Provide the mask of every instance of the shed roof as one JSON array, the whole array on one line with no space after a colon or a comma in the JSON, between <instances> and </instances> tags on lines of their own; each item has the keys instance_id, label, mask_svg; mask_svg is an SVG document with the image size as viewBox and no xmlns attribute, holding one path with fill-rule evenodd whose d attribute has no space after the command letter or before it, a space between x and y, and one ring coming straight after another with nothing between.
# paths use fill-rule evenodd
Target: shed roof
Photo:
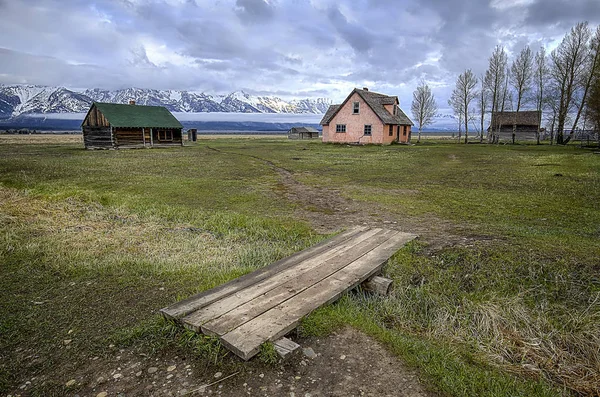
<instances>
[{"instance_id":1,"label":"shed roof","mask_svg":"<svg viewBox=\"0 0 600 397\"><path fill-rule=\"evenodd\" d=\"M331 105L328 109L320 123L322 125L327 125L345 103L351 98L354 93L357 93L373 111L384 124L414 125L412 122L398 106L396 115L391 114L385 107L384 105L392 105L398 102L397 96L390 96L362 89L355 88L344 101L341 105Z\"/></svg>"},{"instance_id":2,"label":"shed roof","mask_svg":"<svg viewBox=\"0 0 600 397\"><path fill-rule=\"evenodd\" d=\"M292 126L291 131L296 132L303 132L318 133L319 131L312 127L293 127Z\"/></svg>"},{"instance_id":3,"label":"shed roof","mask_svg":"<svg viewBox=\"0 0 600 397\"><path fill-rule=\"evenodd\" d=\"M540 118L541 112L537 111L524 111L514 112L510 112L507 111L503 112L494 112L492 116L492 125L514 125L512 124L523 125L538 126Z\"/></svg>"},{"instance_id":4,"label":"shed roof","mask_svg":"<svg viewBox=\"0 0 600 397\"><path fill-rule=\"evenodd\" d=\"M139 128L143 127L156 128L183 128L182 124L164 107L160 106L150 106L121 104L94 102L93 106L97 107L108 121L112 127L122 127Z\"/></svg>"}]
</instances>

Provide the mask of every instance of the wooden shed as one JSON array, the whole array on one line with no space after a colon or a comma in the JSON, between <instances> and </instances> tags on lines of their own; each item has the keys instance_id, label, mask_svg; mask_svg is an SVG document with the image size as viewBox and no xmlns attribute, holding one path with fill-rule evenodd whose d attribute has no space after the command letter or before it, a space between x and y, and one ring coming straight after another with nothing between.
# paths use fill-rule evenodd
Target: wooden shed
<instances>
[{"instance_id":1,"label":"wooden shed","mask_svg":"<svg viewBox=\"0 0 600 397\"><path fill-rule=\"evenodd\" d=\"M493 140L497 141L516 141L535 140L540 126L541 112L537 111L525 111L513 112L506 111L504 112L493 112L491 122L488 131ZM515 135L513 137L513 128Z\"/></svg>"},{"instance_id":2,"label":"wooden shed","mask_svg":"<svg viewBox=\"0 0 600 397\"><path fill-rule=\"evenodd\" d=\"M494 112L492 115L492 120L488 130L507 132L512 132L514 124L516 126L516 131L537 131L540 124L541 113L537 111L530 111L510 112L507 111L503 112Z\"/></svg>"},{"instance_id":3,"label":"wooden shed","mask_svg":"<svg viewBox=\"0 0 600 397\"><path fill-rule=\"evenodd\" d=\"M310 139L319 137L319 131L314 128L310 127L292 127L288 132L288 139Z\"/></svg>"},{"instance_id":4,"label":"wooden shed","mask_svg":"<svg viewBox=\"0 0 600 397\"><path fill-rule=\"evenodd\" d=\"M183 145L182 132L183 125L165 108L160 106L138 106L132 101L128 104L119 104L94 102L82 123L84 144L87 149L96 149L148 147Z\"/></svg>"}]
</instances>

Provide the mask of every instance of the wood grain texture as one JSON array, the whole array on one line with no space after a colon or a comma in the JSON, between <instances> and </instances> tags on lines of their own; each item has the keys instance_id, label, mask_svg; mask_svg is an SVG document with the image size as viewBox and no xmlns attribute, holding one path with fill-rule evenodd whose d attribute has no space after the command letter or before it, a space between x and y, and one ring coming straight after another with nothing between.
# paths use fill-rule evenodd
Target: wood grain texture
<instances>
[{"instance_id":1,"label":"wood grain texture","mask_svg":"<svg viewBox=\"0 0 600 397\"><path fill-rule=\"evenodd\" d=\"M270 265L209 290L200 293L162 309L161 312L166 318L173 319L178 319L214 302L267 278L277 273L295 265L303 260L312 256L317 255L347 240L352 238L367 229L366 227L356 227L339 234L318 244L290 256L282 259Z\"/></svg>"},{"instance_id":2,"label":"wood grain texture","mask_svg":"<svg viewBox=\"0 0 600 397\"><path fill-rule=\"evenodd\" d=\"M300 279L306 273L310 279L313 270L319 267L326 267L333 263L341 261L345 264L349 263L375 247L379 241L376 236L383 233L382 229L371 229L350 238L329 249L309 258L299 262L292 266L276 273L244 289L239 290L235 293L199 309L182 319L183 324L188 328L198 332L203 324L233 310L251 300L265 294L283 284ZM308 284L310 280L303 279Z\"/></svg>"},{"instance_id":3,"label":"wood grain texture","mask_svg":"<svg viewBox=\"0 0 600 397\"><path fill-rule=\"evenodd\" d=\"M412 234L398 233L378 247L333 274L294 296L226 334L222 337L222 341L230 350L246 361L258 352L261 344L268 340L275 340L283 336L296 327L300 320L318 307L334 301L344 292L353 288L374 274L380 271L385 262L402 246L416 237Z\"/></svg>"},{"instance_id":4,"label":"wood grain texture","mask_svg":"<svg viewBox=\"0 0 600 397\"><path fill-rule=\"evenodd\" d=\"M307 269L296 277L292 277L275 288L263 293L247 294L256 297L243 303L237 304L228 312L203 324L200 329L206 334L221 336L249 321L268 310L291 298L338 271L369 252L399 232L388 230L383 230L363 241L354 245L349 249L313 267ZM276 276L273 280L280 278Z\"/></svg>"}]
</instances>

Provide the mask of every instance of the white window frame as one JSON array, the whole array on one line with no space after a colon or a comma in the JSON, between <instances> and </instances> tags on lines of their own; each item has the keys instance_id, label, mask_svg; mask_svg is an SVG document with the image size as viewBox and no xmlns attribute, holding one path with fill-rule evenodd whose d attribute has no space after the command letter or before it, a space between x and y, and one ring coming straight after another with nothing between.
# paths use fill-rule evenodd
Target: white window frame
<instances>
[{"instance_id":1,"label":"white window frame","mask_svg":"<svg viewBox=\"0 0 600 397\"><path fill-rule=\"evenodd\" d=\"M364 126L363 135L367 136L371 136L372 134L372 125L369 125L365 124Z\"/></svg>"},{"instance_id":2,"label":"white window frame","mask_svg":"<svg viewBox=\"0 0 600 397\"><path fill-rule=\"evenodd\" d=\"M336 124L336 133L346 133L346 124Z\"/></svg>"},{"instance_id":3,"label":"white window frame","mask_svg":"<svg viewBox=\"0 0 600 397\"><path fill-rule=\"evenodd\" d=\"M353 113L351 114L360 114L360 102L356 101L357 102L353 102Z\"/></svg>"}]
</instances>

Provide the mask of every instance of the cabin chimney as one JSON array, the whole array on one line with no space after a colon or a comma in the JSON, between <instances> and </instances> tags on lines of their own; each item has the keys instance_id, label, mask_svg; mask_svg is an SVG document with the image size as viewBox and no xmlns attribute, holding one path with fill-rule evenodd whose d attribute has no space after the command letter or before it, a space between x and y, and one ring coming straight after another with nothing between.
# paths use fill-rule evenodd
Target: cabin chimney
<instances>
[{"instance_id":1,"label":"cabin chimney","mask_svg":"<svg viewBox=\"0 0 600 397\"><path fill-rule=\"evenodd\" d=\"M364 92L365 91L369 91L368 87L363 87Z\"/></svg>"},{"instance_id":2,"label":"cabin chimney","mask_svg":"<svg viewBox=\"0 0 600 397\"><path fill-rule=\"evenodd\" d=\"M129 105L135 105L136 104L135 100L129 100Z\"/></svg>"}]
</instances>

